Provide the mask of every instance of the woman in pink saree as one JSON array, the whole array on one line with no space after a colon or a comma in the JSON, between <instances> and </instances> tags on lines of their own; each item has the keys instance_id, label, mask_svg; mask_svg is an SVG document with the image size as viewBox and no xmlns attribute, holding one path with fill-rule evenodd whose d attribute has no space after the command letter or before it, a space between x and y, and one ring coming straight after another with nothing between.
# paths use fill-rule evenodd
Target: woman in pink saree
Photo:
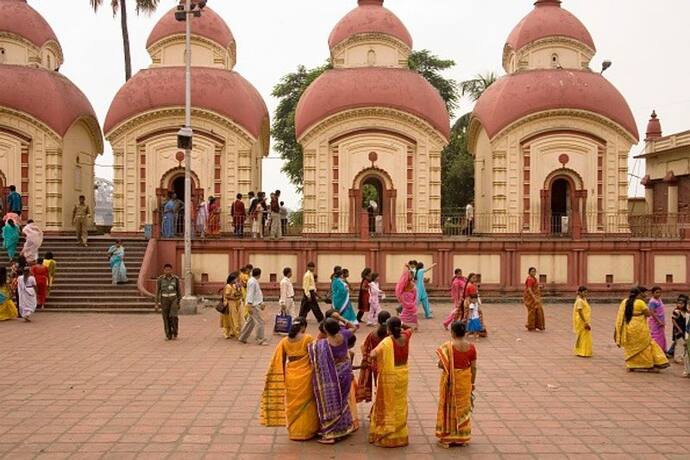
<instances>
[{"instance_id":1,"label":"woman in pink saree","mask_svg":"<svg viewBox=\"0 0 690 460\"><path fill-rule=\"evenodd\" d=\"M415 330L418 328L418 321L416 301L417 295L414 279L410 270L409 266L406 265L403 273L399 281L396 286L395 292L396 296L402 307L400 318L403 324Z\"/></svg>"}]
</instances>

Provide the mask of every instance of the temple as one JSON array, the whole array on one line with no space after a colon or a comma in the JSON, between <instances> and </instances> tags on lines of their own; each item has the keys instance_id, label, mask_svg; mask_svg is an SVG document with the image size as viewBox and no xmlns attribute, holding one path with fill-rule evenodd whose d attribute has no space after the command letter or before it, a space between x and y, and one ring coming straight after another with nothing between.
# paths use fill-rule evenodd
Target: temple
<instances>
[{"instance_id":1,"label":"temple","mask_svg":"<svg viewBox=\"0 0 690 460\"><path fill-rule=\"evenodd\" d=\"M137 233L159 221L158 212L166 198L174 192L181 200L184 196L184 155L177 147L177 132L184 123L184 103L185 23L176 21L172 10L165 13L152 30L146 45L152 62L150 67L137 73L117 93L109 109L104 126L105 137L112 145L115 160L114 177L113 231L117 233ZM236 193L260 190L262 169L261 160L269 152L269 119L267 107L258 91L234 69L236 61L236 41L225 21L209 8L205 8L203 16L192 21L192 117L195 134L192 158L192 194L194 204L211 196L221 199L223 231L230 231L229 206Z\"/></svg>"},{"instance_id":2,"label":"temple","mask_svg":"<svg viewBox=\"0 0 690 460\"><path fill-rule=\"evenodd\" d=\"M48 231L62 231L72 229L72 210L80 195L85 195L93 210L94 203L94 163L103 150L101 128L88 98L68 79L58 72L64 61L61 45L53 30L43 17L23 0L0 0L0 189L2 196L3 210L9 185L14 185L23 198L23 218L31 218Z\"/></svg>"}]
</instances>

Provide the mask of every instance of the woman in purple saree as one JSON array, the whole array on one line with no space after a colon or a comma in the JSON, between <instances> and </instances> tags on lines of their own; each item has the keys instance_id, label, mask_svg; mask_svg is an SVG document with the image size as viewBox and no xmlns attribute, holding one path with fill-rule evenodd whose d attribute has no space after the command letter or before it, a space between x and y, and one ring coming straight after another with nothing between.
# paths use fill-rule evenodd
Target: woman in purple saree
<instances>
[{"instance_id":1,"label":"woman in purple saree","mask_svg":"<svg viewBox=\"0 0 690 460\"><path fill-rule=\"evenodd\" d=\"M657 286L652 288L652 298L647 305L652 315L648 319L648 323L651 335L664 352L666 352L668 348L667 348L665 328L665 306L661 298L661 288Z\"/></svg>"},{"instance_id":2,"label":"woman in purple saree","mask_svg":"<svg viewBox=\"0 0 690 460\"><path fill-rule=\"evenodd\" d=\"M313 369L313 387L319 421L319 430L320 442L331 444L351 434L355 430L349 404L349 395L352 385L352 369L348 349L348 344L353 332L341 328L337 321L330 318L325 320L324 327L328 338L319 340L309 345L309 354Z\"/></svg>"}]
</instances>

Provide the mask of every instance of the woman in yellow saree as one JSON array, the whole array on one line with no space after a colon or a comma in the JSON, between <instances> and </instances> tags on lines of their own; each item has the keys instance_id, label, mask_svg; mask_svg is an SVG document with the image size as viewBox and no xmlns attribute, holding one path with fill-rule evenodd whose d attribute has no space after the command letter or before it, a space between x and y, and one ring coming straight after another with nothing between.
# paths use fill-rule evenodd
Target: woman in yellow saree
<instances>
[{"instance_id":1,"label":"woman in yellow saree","mask_svg":"<svg viewBox=\"0 0 690 460\"><path fill-rule=\"evenodd\" d=\"M312 369L307 347L315 340L310 335L306 334L307 320L300 317L293 321L288 337L281 340L274 353L266 378L265 387L262 395L260 407L260 423L267 427L287 426L289 438L295 441L305 441L314 437L319 429L319 419L317 414L312 385Z\"/></svg>"},{"instance_id":2,"label":"woman in yellow saree","mask_svg":"<svg viewBox=\"0 0 690 460\"><path fill-rule=\"evenodd\" d=\"M369 438L369 442L379 447L403 447L408 445L408 389L409 371L407 362L409 351L409 343L413 330L402 330L402 324L400 318L394 317L388 321L389 336L382 341L371 353L369 357L376 360L378 372L376 397L371 409L371 416Z\"/></svg>"},{"instance_id":3,"label":"woman in yellow saree","mask_svg":"<svg viewBox=\"0 0 690 460\"><path fill-rule=\"evenodd\" d=\"M593 351L591 325L591 307L587 299L588 290L584 285L578 288L577 298L573 310L573 332L577 335L574 351L575 355L581 357L592 357Z\"/></svg>"},{"instance_id":4,"label":"woman in yellow saree","mask_svg":"<svg viewBox=\"0 0 690 460\"><path fill-rule=\"evenodd\" d=\"M220 325L225 339L235 338L239 338L240 333L243 325L242 310L241 312L242 304L241 302L242 298L241 288L238 281L238 272L233 272L228 276L223 293L223 297L224 303L227 308L227 313L220 315Z\"/></svg>"},{"instance_id":5,"label":"woman in yellow saree","mask_svg":"<svg viewBox=\"0 0 690 460\"><path fill-rule=\"evenodd\" d=\"M617 317L614 338L617 346L624 348L626 365L629 371L649 371L656 372L660 369L666 368L670 366L668 359L656 342L652 340L646 318L651 314L643 298L648 289L641 287L631 289L629 298L621 302Z\"/></svg>"},{"instance_id":6,"label":"woman in yellow saree","mask_svg":"<svg viewBox=\"0 0 690 460\"><path fill-rule=\"evenodd\" d=\"M16 305L12 299L12 296L7 276L7 269L4 267L0 267L0 321L10 320L18 317L18 311Z\"/></svg>"},{"instance_id":7,"label":"woman in yellow saree","mask_svg":"<svg viewBox=\"0 0 690 460\"><path fill-rule=\"evenodd\" d=\"M436 352L439 359L439 366L443 371L440 381L439 390L439 402L436 427L436 435L442 447L449 448L455 445L463 445L469 442L471 438L471 413L473 408L472 397L476 375L476 366L477 354L474 345L465 340L465 325L459 321L452 323L451 330L452 340L441 346Z\"/></svg>"}]
</instances>

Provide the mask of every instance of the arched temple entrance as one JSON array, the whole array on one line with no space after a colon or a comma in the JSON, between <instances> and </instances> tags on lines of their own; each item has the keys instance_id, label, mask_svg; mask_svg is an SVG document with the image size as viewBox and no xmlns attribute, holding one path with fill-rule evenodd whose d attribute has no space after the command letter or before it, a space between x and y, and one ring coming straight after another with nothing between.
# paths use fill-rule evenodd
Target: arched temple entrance
<instances>
[{"instance_id":1,"label":"arched temple entrance","mask_svg":"<svg viewBox=\"0 0 690 460\"><path fill-rule=\"evenodd\" d=\"M369 168L356 175L353 186L350 190L350 232L359 233L364 222L361 216L365 215L369 233L395 233L395 201L397 194L390 177L386 172L377 168Z\"/></svg>"},{"instance_id":2,"label":"arched temple entrance","mask_svg":"<svg viewBox=\"0 0 690 460\"><path fill-rule=\"evenodd\" d=\"M586 202L587 192L583 187L583 181L575 171L564 169L551 173L545 183L545 187L541 194L542 200L541 206L542 214L542 232L550 234L567 234L580 233L586 224Z\"/></svg>"},{"instance_id":3,"label":"arched temple entrance","mask_svg":"<svg viewBox=\"0 0 690 460\"><path fill-rule=\"evenodd\" d=\"M163 215L163 208L168 198L174 194L179 201L174 225L176 234L184 234L184 209L185 187L185 174L183 166L169 170L165 173L161 179L160 186L156 191L157 199L157 208L159 215L159 220ZM192 221L195 217L195 213L198 203L204 199L204 189L199 187L200 182L198 177L193 171L191 177L192 189L191 193L192 197Z\"/></svg>"}]
</instances>

